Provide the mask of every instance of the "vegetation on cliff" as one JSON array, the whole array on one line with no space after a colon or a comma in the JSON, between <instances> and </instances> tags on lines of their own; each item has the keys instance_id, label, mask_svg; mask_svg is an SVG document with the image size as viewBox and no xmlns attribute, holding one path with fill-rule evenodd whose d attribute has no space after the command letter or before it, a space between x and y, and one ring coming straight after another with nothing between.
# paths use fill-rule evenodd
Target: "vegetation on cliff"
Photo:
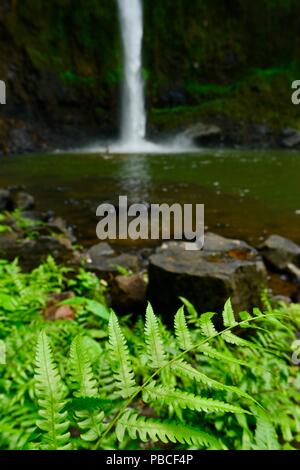
<instances>
[{"instance_id":1,"label":"vegetation on cliff","mask_svg":"<svg viewBox=\"0 0 300 470\"><path fill-rule=\"evenodd\" d=\"M211 122L229 119L242 125L251 123L266 124L277 132L285 126L300 128L298 108L291 104L291 82L300 76L299 39L300 18L298 1L294 0L262 0L255 2L248 0L231 0L227 2L219 0L196 0L188 3L184 0L166 0L154 3L149 0L144 0L145 33L144 42L144 75L147 85L147 100L150 111L149 128L168 130L201 119ZM42 0L8 1L0 5L0 31L2 45L0 55L0 77L8 82L8 105L0 111L15 121L11 125L21 125L19 121L39 121L56 129L63 123L62 131L68 131L71 125L116 134L118 127L118 108L120 84L122 75L122 59L116 2L91 0L85 1L54 0L46 3ZM7 126L1 123L3 137L7 134Z\"/></svg>"}]
</instances>

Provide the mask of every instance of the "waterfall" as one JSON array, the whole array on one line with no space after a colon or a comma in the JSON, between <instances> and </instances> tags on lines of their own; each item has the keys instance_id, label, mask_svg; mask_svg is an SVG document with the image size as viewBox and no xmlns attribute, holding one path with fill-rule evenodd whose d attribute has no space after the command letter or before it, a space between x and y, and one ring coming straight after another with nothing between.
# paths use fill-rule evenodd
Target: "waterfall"
<instances>
[{"instance_id":1,"label":"waterfall","mask_svg":"<svg viewBox=\"0 0 300 470\"><path fill-rule=\"evenodd\" d=\"M146 116L145 109L144 90L142 74L142 51L143 29L143 23L142 0L118 0L124 56L124 73L122 95L121 134L121 142L126 146L137 145L144 142L146 127Z\"/></svg>"},{"instance_id":2,"label":"waterfall","mask_svg":"<svg viewBox=\"0 0 300 470\"><path fill-rule=\"evenodd\" d=\"M123 45L124 65L123 84L122 89L121 138L119 141L107 142L99 142L84 149L85 152L99 152L107 154L114 153L147 153L151 154L158 153L175 153L190 152L196 150L192 143L184 133L178 135L165 140L159 143L146 140L146 117L144 91L144 86L142 74L142 53L143 31L143 17L142 0L117 0L119 12L122 41Z\"/></svg>"}]
</instances>

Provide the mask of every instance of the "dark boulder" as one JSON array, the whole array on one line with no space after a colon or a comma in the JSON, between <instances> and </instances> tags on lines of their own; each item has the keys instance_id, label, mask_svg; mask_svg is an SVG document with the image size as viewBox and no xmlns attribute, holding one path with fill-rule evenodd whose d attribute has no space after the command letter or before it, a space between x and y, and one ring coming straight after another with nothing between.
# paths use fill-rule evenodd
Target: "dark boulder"
<instances>
[{"instance_id":1,"label":"dark boulder","mask_svg":"<svg viewBox=\"0 0 300 470\"><path fill-rule=\"evenodd\" d=\"M227 239L208 233L205 238L204 250L198 251L185 251L183 243L172 242L165 244L150 257L149 272L149 283L148 296L157 311L162 314L172 314L180 305L179 296L184 296L193 303L199 312L212 311L220 312L226 300L231 297L232 303L236 311L248 310L260 305L261 290L267 281L265 267L257 252L251 247L242 241Z\"/></svg>"},{"instance_id":2,"label":"dark boulder","mask_svg":"<svg viewBox=\"0 0 300 470\"><path fill-rule=\"evenodd\" d=\"M129 271L134 273L139 271L140 264L138 256L132 254L126 253L118 254L112 249L108 243L104 242L100 242L89 249L86 254L86 269L94 272L103 278L107 279L114 275L120 274L120 270L124 268Z\"/></svg>"},{"instance_id":3,"label":"dark boulder","mask_svg":"<svg viewBox=\"0 0 300 470\"><path fill-rule=\"evenodd\" d=\"M120 275L116 276L110 286L111 304L116 311L121 313L144 312L146 305L146 296L147 286L142 273L139 273L128 276Z\"/></svg>"},{"instance_id":4,"label":"dark boulder","mask_svg":"<svg viewBox=\"0 0 300 470\"><path fill-rule=\"evenodd\" d=\"M253 256L253 257L257 256L257 251L252 247L244 241L236 239L232 239L223 237L213 233L209 232L205 234L204 249L205 252L224 253L228 253L230 256L244 259Z\"/></svg>"},{"instance_id":5,"label":"dark boulder","mask_svg":"<svg viewBox=\"0 0 300 470\"><path fill-rule=\"evenodd\" d=\"M283 147L290 149L296 149L300 148L300 132L296 129L291 128L287 128L283 130L280 142Z\"/></svg>"},{"instance_id":6,"label":"dark boulder","mask_svg":"<svg viewBox=\"0 0 300 470\"><path fill-rule=\"evenodd\" d=\"M300 267L300 246L296 244L290 240L278 235L270 235L264 242L260 248L261 253L266 263L273 269L280 272L287 272L295 276Z\"/></svg>"},{"instance_id":7,"label":"dark boulder","mask_svg":"<svg viewBox=\"0 0 300 470\"><path fill-rule=\"evenodd\" d=\"M50 254L56 261L56 262L68 265L79 265L81 258L80 254L73 248L72 244L68 238L61 236L56 237L52 236L40 236L34 240L20 237L16 232L5 232L0 235L0 257L12 261L17 257L23 269L27 271L35 268L45 261Z\"/></svg>"}]
</instances>

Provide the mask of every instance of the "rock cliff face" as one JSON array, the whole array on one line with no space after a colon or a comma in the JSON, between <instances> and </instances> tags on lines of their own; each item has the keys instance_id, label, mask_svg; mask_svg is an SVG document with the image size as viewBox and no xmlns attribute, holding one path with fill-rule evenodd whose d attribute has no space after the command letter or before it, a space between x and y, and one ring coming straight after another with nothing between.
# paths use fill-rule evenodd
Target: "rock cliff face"
<instances>
[{"instance_id":1,"label":"rock cliff face","mask_svg":"<svg viewBox=\"0 0 300 470\"><path fill-rule=\"evenodd\" d=\"M171 131L199 121L210 124L231 120L233 126L238 124L241 143L246 142L253 124L263 125L278 133L284 127L299 128L299 109L290 103L290 81L299 78L300 18L298 1L261 0L257 3L250 0L195 0L191 3L184 0L144 0L145 31L144 46L144 59L150 132ZM100 134L115 135L118 129L118 108L122 63L116 2L112 0L50 0L2 0L0 7L0 78L7 82L7 105L0 107L0 153L29 151L33 149L73 143L75 135L78 143Z\"/></svg>"}]
</instances>

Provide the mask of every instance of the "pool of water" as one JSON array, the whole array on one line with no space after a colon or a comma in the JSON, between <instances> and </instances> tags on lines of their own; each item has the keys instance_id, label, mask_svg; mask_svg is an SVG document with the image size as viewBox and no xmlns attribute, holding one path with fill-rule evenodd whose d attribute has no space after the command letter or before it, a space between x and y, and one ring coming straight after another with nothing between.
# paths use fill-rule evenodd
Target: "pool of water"
<instances>
[{"instance_id":1,"label":"pool of water","mask_svg":"<svg viewBox=\"0 0 300 470\"><path fill-rule=\"evenodd\" d=\"M95 214L96 206L105 201L118 202L118 195L127 195L130 202L164 203L205 203L205 223L208 229L226 236L242 238L254 244L258 243L270 233L282 234L300 244L300 153L279 151L218 151L206 150L198 153L163 155L112 155L63 153L7 157L0 157L0 187L6 186L23 185L36 197L38 210L53 210L75 226L79 240L94 244L97 240L95 232L97 221Z\"/></svg>"}]
</instances>

